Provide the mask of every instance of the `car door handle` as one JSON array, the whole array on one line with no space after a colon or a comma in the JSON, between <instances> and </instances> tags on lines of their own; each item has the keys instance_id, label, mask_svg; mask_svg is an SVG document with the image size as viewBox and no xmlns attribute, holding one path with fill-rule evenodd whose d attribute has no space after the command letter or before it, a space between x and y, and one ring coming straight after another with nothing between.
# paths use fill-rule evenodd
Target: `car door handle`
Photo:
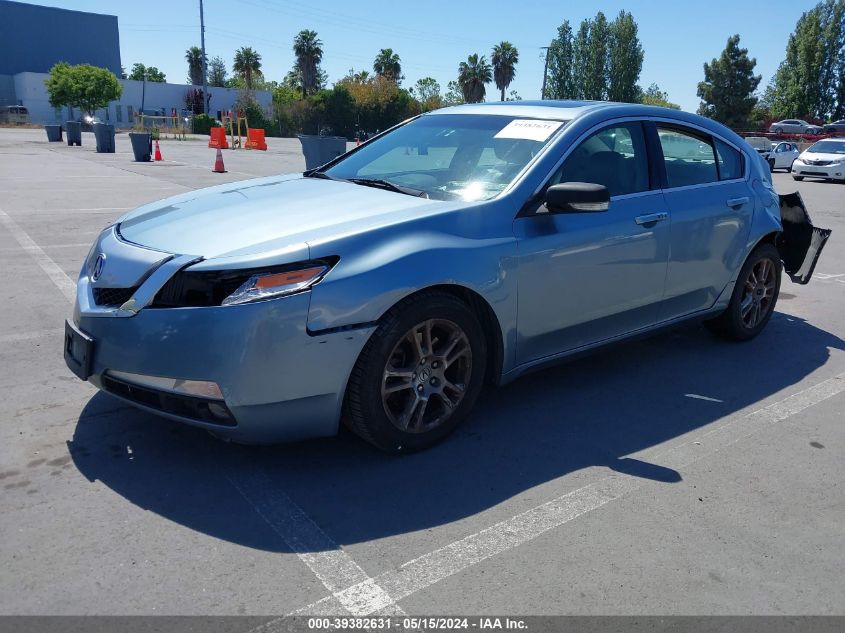
<instances>
[{"instance_id":1,"label":"car door handle","mask_svg":"<svg viewBox=\"0 0 845 633\"><path fill-rule=\"evenodd\" d=\"M656 213L647 214L635 217L635 222L639 225L643 225L650 224L662 221L667 220L669 216L667 212L658 212Z\"/></svg>"},{"instance_id":2,"label":"car door handle","mask_svg":"<svg viewBox=\"0 0 845 633\"><path fill-rule=\"evenodd\" d=\"M727 206L733 208L739 207L746 204L750 201L750 197L740 197L738 198L733 198L726 201Z\"/></svg>"}]
</instances>

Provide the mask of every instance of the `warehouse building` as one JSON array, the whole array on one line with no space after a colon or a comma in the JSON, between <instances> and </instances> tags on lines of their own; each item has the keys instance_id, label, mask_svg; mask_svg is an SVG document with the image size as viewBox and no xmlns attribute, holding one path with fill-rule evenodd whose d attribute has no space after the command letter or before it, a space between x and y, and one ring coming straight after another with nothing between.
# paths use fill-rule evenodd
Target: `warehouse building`
<instances>
[{"instance_id":1,"label":"warehouse building","mask_svg":"<svg viewBox=\"0 0 845 633\"><path fill-rule=\"evenodd\" d=\"M80 114L67 108L55 109L50 106L44 82L51 67L61 60L75 65L85 63L109 69L120 78L122 74L118 20L116 16L47 7L6 0L0 0L0 106L21 105L27 108L30 122L38 124L56 123L70 119L79 119ZM185 106L185 95L192 86L185 84L143 82L120 79L123 89L121 98L95 114L105 121L120 127L131 127L135 122L134 114L142 109L146 111L181 112ZM210 112L233 109L239 90L209 86ZM266 91L255 91L256 100L265 108L269 108L272 96ZM148 60L149 64L156 65L155 60Z\"/></svg>"}]
</instances>

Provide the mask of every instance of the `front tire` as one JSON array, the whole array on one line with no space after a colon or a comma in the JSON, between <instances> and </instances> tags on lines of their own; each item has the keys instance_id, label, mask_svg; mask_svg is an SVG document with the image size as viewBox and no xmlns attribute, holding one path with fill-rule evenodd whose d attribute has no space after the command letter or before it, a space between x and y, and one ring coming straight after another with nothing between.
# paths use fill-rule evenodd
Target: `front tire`
<instances>
[{"instance_id":1,"label":"front tire","mask_svg":"<svg viewBox=\"0 0 845 633\"><path fill-rule=\"evenodd\" d=\"M797 176L793 175L792 178L796 181L803 181L805 177L801 176Z\"/></svg>"},{"instance_id":2,"label":"front tire","mask_svg":"<svg viewBox=\"0 0 845 633\"><path fill-rule=\"evenodd\" d=\"M741 341L749 340L757 336L766 326L774 310L778 298L781 280L781 265L780 256L775 246L768 242L760 245L751 253L740 271L729 305L723 313L714 319L705 322L706 326L717 334L730 339Z\"/></svg>"},{"instance_id":3,"label":"front tire","mask_svg":"<svg viewBox=\"0 0 845 633\"><path fill-rule=\"evenodd\" d=\"M362 351L351 374L344 403L343 421L353 432L382 450L394 453L418 451L439 442L452 432L469 413L482 387L487 360L486 342L479 321L466 304L450 294L427 290L399 303L386 314Z\"/></svg>"}]
</instances>

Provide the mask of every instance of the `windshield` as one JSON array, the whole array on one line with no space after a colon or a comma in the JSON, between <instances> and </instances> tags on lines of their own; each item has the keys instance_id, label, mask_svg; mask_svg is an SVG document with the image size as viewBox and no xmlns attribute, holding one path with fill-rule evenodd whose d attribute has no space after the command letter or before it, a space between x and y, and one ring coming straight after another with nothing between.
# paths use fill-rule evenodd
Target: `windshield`
<instances>
[{"instance_id":1,"label":"windshield","mask_svg":"<svg viewBox=\"0 0 845 633\"><path fill-rule=\"evenodd\" d=\"M845 141L840 141L824 140L816 143L806 150L813 153L842 154L845 154Z\"/></svg>"},{"instance_id":2,"label":"windshield","mask_svg":"<svg viewBox=\"0 0 845 633\"><path fill-rule=\"evenodd\" d=\"M328 176L345 180L378 180L417 190L434 199L488 200L504 190L565 122L491 115L444 114L423 116L371 142L325 171Z\"/></svg>"}]
</instances>

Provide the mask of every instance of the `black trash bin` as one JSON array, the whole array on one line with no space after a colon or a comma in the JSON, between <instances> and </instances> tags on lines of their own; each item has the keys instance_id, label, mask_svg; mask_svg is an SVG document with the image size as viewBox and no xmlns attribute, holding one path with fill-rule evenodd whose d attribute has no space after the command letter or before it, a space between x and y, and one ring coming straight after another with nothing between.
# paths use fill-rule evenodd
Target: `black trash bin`
<instances>
[{"instance_id":1,"label":"black trash bin","mask_svg":"<svg viewBox=\"0 0 845 633\"><path fill-rule=\"evenodd\" d=\"M65 130L67 138L67 143L69 147L74 145L81 146L81 122L75 121L67 121L65 124Z\"/></svg>"},{"instance_id":2,"label":"black trash bin","mask_svg":"<svg viewBox=\"0 0 845 633\"><path fill-rule=\"evenodd\" d=\"M298 135L302 148L307 170L313 169L325 164L337 157L346 152L346 138L333 136Z\"/></svg>"},{"instance_id":3,"label":"black trash bin","mask_svg":"<svg viewBox=\"0 0 845 633\"><path fill-rule=\"evenodd\" d=\"M151 160L152 148L152 138L150 133L143 133L131 132L129 134L135 161L142 162L148 162Z\"/></svg>"},{"instance_id":4,"label":"black trash bin","mask_svg":"<svg viewBox=\"0 0 845 633\"><path fill-rule=\"evenodd\" d=\"M46 135L47 133L48 142L62 142L62 130L61 125L45 125Z\"/></svg>"},{"instance_id":5,"label":"black trash bin","mask_svg":"<svg viewBox=\"0 0 845 633\"><path fill-rule=\"evenodd\" d=\"M99 123L95 123L93 127L96 143L96 152L101 153L115 153L115 125Z\"/></svg>"}]
</instances>

